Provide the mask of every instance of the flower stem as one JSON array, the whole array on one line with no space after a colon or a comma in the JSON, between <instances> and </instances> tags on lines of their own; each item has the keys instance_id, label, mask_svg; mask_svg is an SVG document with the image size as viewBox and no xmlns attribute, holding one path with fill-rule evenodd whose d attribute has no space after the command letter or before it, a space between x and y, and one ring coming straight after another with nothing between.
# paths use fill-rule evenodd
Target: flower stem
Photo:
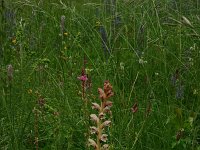
<instances>
[{"instance_id":1,"label":"flower stem","mask_svg":"<svg viewBox=\"0 0 200 150\"><path fill-rule=\"evenodd\" d=\"M102 134L101 123L102 125L101 119L99 119L99 122L97 124L98 133L97 138L97 150L101 150L101 142L100 142ZM103 101L102 99L101 103L100 107L101 105L99 112L100 115L103 111L103 104L104 106Z\"/></svg>"}]
</instances>

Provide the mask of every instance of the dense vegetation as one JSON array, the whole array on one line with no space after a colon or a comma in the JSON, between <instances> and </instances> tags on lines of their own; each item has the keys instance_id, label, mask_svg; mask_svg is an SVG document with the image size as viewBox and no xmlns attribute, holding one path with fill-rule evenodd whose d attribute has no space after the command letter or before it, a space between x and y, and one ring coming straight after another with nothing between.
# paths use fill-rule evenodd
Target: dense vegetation
<instances>
[{"instance_id":1,"label":"dense vegetation","mask_svg":"<svg viewBox=\"0 0 200 150\"><path fill-rule=\"evenodd\" d=\"M200 150L200 59L200 0L88 0L1 0L0 45L0 150L54 149L63 150L75 150L94 149L88 146L89 128L93 123L88 116L96 111L91 108L92 102L100 103L99 96L97 89L102 88L105 80L109 80L112 85L114 94L109 100L113 102L111 120L111 126L106 129L108 136L108 142L111 150L166 150L175 149ZM87 77L87 80L79 80L81 75Z\"/></svg>"}]
</instances>

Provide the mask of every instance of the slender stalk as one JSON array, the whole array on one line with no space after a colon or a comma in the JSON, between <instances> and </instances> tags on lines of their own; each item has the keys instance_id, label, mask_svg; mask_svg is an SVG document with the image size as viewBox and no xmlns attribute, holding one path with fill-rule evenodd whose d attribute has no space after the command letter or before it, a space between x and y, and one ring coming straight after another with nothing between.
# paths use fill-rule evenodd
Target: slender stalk
<instances>
[{"instance_id":1,"label":"slender stalk","mask_svg":"<svg viewBox=\"0 0 200 150\"><path fill-rule=\"evenodd\" d=\"M38 112L36 108L34 108L34 112L35 120L34 124L35 136L35 146L36 150L40 149L39 148L38 139Z\"/></svg>"},{"instance_id":2,"label":"slender stalk","mask_svg":"<svg viewBox=\"0 0 200 150\"><path fill-rule=\"evenodd\" d=\"M98 133L97 138L97 150L100 150L101 148L101 144L100 140L102 135L102 131L101 126L102 123L101 118L97 124ZM103 100L101 100L101 104L100 107L101 105L99 112L100 115L103 111L103 108L104 104Z\"/></svg>"},{"instance_id":3,"label":"slender stalk","mask_svg":"<svg viewBox=\"0 0 200 150\"><path fill-rule=\"evenodd\" d=\"M101 121L100 120L97 124L98 133L97 138L97 146L96 150L100 150L101 146L100 140L102 133L100 126L101 125Z\"/></svg>"}]
</instances>

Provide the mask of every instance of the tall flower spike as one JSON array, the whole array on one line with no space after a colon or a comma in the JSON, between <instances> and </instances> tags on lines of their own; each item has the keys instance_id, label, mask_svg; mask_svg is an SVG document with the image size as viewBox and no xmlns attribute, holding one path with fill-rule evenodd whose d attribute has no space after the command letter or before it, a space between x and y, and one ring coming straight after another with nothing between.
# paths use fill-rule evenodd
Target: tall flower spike
<instances>
[{"instance_id":1,"label":"tall flower spike","mask_svg":"<svg viewBox=\"0 0 200 150\"><path fill-rule=\"evenodd\" d=\"M107 101L110 97L114 95L113 91L112 90L112 85L108 82L110 81L105 81L104 84L104 88L98 88L99 96L100 100L101 98L100 104L94 103L92 103L92 108L98 110L98 114L91 114L90 116L91 120L95 122L97 124L94 126L90 127L90 133L92 134L96 134L96 141L89 139L91 144L95 149L96 150L107 150L109 149L109 145L105 143L104 145L104 142L107 142L108 138L107 139L108 135L106 133L107 129L106 131L105 128L110 126L111 122L110 119L109 119L108 119L106 114L110 114L110 117L111 119L112 113L110 109L112 107L112 103L111 101Z\"/></svg>"}]
</instances>

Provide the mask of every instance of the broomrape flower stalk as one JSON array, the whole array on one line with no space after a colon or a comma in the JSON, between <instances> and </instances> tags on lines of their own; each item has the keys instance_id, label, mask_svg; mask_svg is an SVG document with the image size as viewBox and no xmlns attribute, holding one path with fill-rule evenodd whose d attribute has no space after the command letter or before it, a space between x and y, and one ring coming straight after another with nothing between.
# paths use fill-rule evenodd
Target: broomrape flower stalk
<instances>
[{"instance_id":1,"label":"broomrape flower stalk","mask_svg":"<svg viewBox=\"0 0 200 150\"><path fill-rule=\"evenodd\" d=\"M114 95L113 91L112 90L112 86L109 81L105 81L104 84L104 89L98 88L98 90L100 101L100 105L96 103L92 103L92 109L94 109L98 111L98 113L96 114L91 114L90 116L91 120L95 123L95 126L91 126L90 129L90 134L92 135L96 135L96 140L95 140L91 138L88 139L88 145L93 147L96 150L107 150L109 149L109 145L107 144L106 143L108 139L108 135L105 132L105 128L110 126L111 125L111 121L110 120L106 118L106 114L111 114L111 110L110 109L112 106L112 102L107 100Z\"/></svg>"}]
</instances>

